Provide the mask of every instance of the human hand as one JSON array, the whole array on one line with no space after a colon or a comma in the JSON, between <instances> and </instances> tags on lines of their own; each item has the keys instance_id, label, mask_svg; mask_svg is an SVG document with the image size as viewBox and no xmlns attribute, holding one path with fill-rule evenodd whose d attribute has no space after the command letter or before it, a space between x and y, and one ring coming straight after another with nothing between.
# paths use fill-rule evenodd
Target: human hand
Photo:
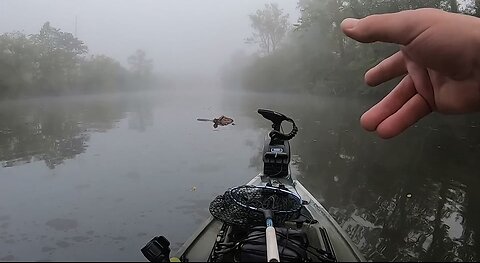
<instances>
[{"instance_id":1,"label":"human hand","mask_svg":"<svg viewBox=\"0 0 480 263\"><path fill-rule=\"evenodd\" d=\"M359 20L350 18L345 19L340 26L347 36L364 43L369 43L377 41L400 44L400 51L385 59L365 74L365 82L372 87L397 77L404 76L398 85L382 100L362 115L361 124L367 131L376 131L381 138L390 138L396 136L425 116L434 111L447 114L453 114L474 112L480 110L480 19L470 16L445 12L437 9L417 9L388 14L372 15Z\"/></svg>"}]
</instances>

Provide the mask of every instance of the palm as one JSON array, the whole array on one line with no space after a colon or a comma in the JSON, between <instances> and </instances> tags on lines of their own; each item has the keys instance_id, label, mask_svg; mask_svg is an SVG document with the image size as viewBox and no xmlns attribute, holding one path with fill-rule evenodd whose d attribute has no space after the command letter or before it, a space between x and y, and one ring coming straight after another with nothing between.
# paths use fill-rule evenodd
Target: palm
<instances>
[{"instance_id":1,"label":"palm","mask_svg":"<svg viewBox=\"0 0 480 263\"><path fill-rule=\"evenodd\" d=\"M435 106L433 109L441 113L450 114L456 114L476 111L479 107L480 98L479 85L477 81L473 78L469 78L464 80L453 80L452 78L446 77L439 73L432 70L429 70L433 91L433 97L435 102Z\"/></svg>"}]
</instances>

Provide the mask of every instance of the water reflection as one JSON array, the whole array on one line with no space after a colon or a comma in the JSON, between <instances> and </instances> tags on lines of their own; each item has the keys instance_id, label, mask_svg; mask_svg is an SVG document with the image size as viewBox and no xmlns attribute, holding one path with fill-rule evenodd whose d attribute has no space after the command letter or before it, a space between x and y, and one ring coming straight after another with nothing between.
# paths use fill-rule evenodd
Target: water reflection
<instances>
[{"instance_id":1,"label":"water reflection","mask_svg":"<svg viewBox=\"0 0 480 263\"><path fill-rule=\"evenodd\" d=\"M315 196L325 205L370 260L459 260L470 261L479 260L480 213L476 208L480 199L478 168L480 154L479 115L442 117L434 115L424 120L400 137L386 141L360 130L358 116L373 102L347 98L326 98L303 95L282 95L227 92L220 94L224 105L212 104L210 99L213 94L195 93L190 92L161 95L132 95L78 97L2 103L0 107L0 179L0 200L8 200L0 204L0 260L76 259L81 260L143 260L138 250L153 234L165 234L178 248L208 215L208 204L213 197L229 187L248 181L261 169L261 153L263 138L270 126L255 111L259 108L272 108L293 117L301 131L292 142L292 162L299 171L298 177ZM195 118L223 114L234 117L237 124L214 132L212 126L197 122ZM31 247L31 251L24 253L25 246Z\"/></svg>"},{"instance_id":2,"label":"water reflection","mask_svg":"<svg viewBox=\"0 0 480 263\"><path fill-rule=\"evenodd\" d=\"M0 103L0 160L2 164L0 171L0 261L14 260L21 261L45 260L116 261L120 260L139 261L145 260L139 249L155 235L166 235L171 242L173 249L178 249L208 216L208 203L230 186L248 182L259 170L250 166L250 157L256 153L261 141L259 130L251 123L251 119L228 107L219 106L218 100L211 100L218 91L195 86L195 90L175 90L152 93L135 93L99 96L86 96L4 102ZM216 129L198 122L195 118L222 115L235 116L240 124Z\"/></svg>"},{"instance_id":3,"label":"water reflection","mask_svg":"<svg viewBox=\"0 0 480 263\"><path fill-rule=\"evenodd\" d=\"M476 258L475 249L469 247L473 240L478 221L467 220L469 213L477 214L472 208L478 204L469 196L480 183L475 179L477 166L474 161L480 156L473 149L478 148L478 136L458 137L458 132L475 133L474 129L464 124L469 122L468 117L452 118L447 121L437 116L420 124L406 135L389 142L345 134L338 142L338 151L346 149L356 160L345 160L337 156L328 169L304 169L309 174L338 174L339 181L323 180L318 189L325 195L326 203L331 207L331 211L368 257L374 260L398 260L402 261L421 260L472 260ZM339 196L332 191L343 193Z\"/></svg>"},{"instance_id":4,"label":"water reflection","mask_svg":"<svg viewBox=\"0 0 480 263\"><path fill-rule=\"evenodd\" d=\"M130 129L136 130L142 132L146 131L147 128L153 126L154 122L152 107L152 103L145 103L142 101L135 101L131 106L130 114L128 120L128 125Z\"/></svg>"},{"instance_id":5,"label":"water reflection","mask_svg":"<svg viewBox=\"0 0 480 263\"><path fill-rule=\"evenodd\" d=\"M134 94L128 96L95 96L71 97L60 99L50 98L8 102L3 102L0 108L0 160L3 167L9 167L42 160L51 170L68 159L72 159L77 155L85 152L91 132L104 132L114 128L119 120L126 117L128 111L129 128L144 132L147 127L153 125L152 100L141 98Z\"/></svg>"},{"instance_id":6,"label":"water reflection","mask_svg":"<svg viewBox=\"0 0 480 263\"><path fill-rule=\"evenodd\" d=\"M386 141L361 130L358 120L361 113L374 102L348 98L318 98L293 95L257 94L254 99L244 101L245 110L260 106L273 108L294 117L300 129L299 135L292 141L293 153L298 155L293 161L300 169L299 178L307 187L329 210L351 237L368 259L386 261L451 261L455 260L470 261L479 260L480 213L476 208L479 204L478 160L480 156L479 115L445 117L434 115L422 121L398 138ZM265 123L255 123L261 127L265 127Z\"/></svg>"}]
</instances>

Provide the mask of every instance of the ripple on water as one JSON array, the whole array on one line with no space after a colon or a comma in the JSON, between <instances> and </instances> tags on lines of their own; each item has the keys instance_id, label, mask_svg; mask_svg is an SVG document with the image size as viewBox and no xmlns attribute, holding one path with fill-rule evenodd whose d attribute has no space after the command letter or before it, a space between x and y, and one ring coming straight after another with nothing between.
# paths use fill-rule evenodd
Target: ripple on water
<instances>
[{"instance_id":1,"label":"ripple on water","mask_svg":"<svg viewBox=\"0 0 480 263\"><path fill-rule=\"evenodd\" d=\"M46 247L42 247L41 251L44 252L49 252L57 250L56 249L52 247L44 246Z\"/></svg>"},{"instance_id":2,"label":"ripple on water","mask_svg":"<svg viewBox=\"0 0 480 263\"><path fill-rule=\"evenodd\" d=\"M66 248L70 246L71 244L67 242L63 241L59 241L55 243L57 244L56 245L61 248Z\"/></svg>"},{"instance_id":3,"label":"ripple on water","mask_svg":"<svg viewBox=\"0 0 480 263\"><path fill-rule=\"evenodd\" d=\"M5 261L11 261L15 260L15 257L12 255L7 255L7 256L0 258L0 260Z\"/></svg>"},{"instance_id":4,"label":"ripple on water","mask_svg":"<svg viewBox=\"0 0 480 263\"><path fill-rule=\"evenodd\" d=\"M73 236L75 237L70 238L76 242L82 242L89 241L90 239L89 237L83 236Z\"/></svg>"},{"instance_id":5,"label":"ripple on water","mask_svg":"<svg viewBox=\"0 0 480 263\"><path fill-rule=\"evenodd\" d=\"M0 216L0 221L7 221L11 219L11 217L7 215L5 216Z\"/></svg>"},{"instance_id":6,"label":"ripple on water","mask_svg":"<svg viewBox=\"0 0 480 263\"><path fill-rule=\"evenodd\" d=\"M46 225L56 230L61 231L66 231L77 228L78 227L78 223L76 220L68 219L64 219L56 218L58 219L53 219L46 222Z\"/></svg>"}]
</instances>

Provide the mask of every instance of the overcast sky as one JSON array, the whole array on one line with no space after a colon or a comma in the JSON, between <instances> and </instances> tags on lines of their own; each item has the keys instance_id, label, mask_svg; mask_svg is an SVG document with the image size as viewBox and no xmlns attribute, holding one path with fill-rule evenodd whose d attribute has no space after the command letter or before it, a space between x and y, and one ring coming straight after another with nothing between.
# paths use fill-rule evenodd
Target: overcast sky
<instances>
[{"instance_id":1,"label":"overcast sky","mask_svg":"<svg viewBox=\"0 0 480 263\"><path fill-rule=\"evenodd\" d=\"M144 49L155 61L156 70L165 73L173 73L190 72L212 74L238 49L249 49L242 41L251 34L249 15L269 2L275 2L289 14L292 23L298 18L297 0L277 0L273 1L255 0L126 0L0 0L0 33L19 31L29 34L38 32L44 21L50 21L52 26L74 33L76 16L78 21L77 34L88 46L92 54L105 54L125 63L128 56L138 48Z\"/></svg>"}]
</instances>

